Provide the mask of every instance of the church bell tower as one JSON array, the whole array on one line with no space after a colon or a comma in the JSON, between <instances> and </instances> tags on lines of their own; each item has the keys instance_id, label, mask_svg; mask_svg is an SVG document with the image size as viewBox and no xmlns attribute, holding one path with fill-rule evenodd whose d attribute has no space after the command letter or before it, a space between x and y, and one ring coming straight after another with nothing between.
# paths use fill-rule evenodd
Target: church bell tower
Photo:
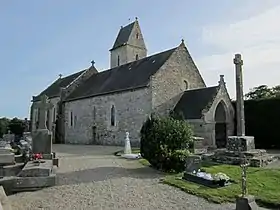
<instances>
[{"instance_id":1,"label":"church bell tower","mask_svg":"<svg viewBox=\"0 0 280 210\"><path fill-rule=\"evenodd\" d=\"M113 46L111 50L110 48L110 68L112 68L137 60L144 58L147 56L147 51L142 33L137 19L136 17L135 21L124 27L121 27L116 40Z\"/></svg>"}]
</instances>

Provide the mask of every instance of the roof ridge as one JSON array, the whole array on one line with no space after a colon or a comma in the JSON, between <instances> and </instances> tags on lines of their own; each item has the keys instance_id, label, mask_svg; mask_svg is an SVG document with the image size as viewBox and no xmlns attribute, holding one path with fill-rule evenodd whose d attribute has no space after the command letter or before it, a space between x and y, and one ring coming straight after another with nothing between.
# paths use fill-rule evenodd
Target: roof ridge
<instances>
[{"instance_id":1,"label":"roof ridge","mask_svg":"<svg viewBox=\"0 0 280 210\"><path fill-rule=\"evenodd\" d=\"M155 54L150 55L146 57L142 58L138 60L132 61L125 64L121 65L122 66L130 65L137 62L144 61L142 60L148 59L154 56L159 56L161 54L165 53L169 51L175 50L178 48L176 47L172 48L171 48L164 51L159 52ZM98 72L98 74L104 72L108 71L113 70L120 67L121 66L116 66L116 67L106 69L102 71Z\"/></svg>"},{"instance_id":2,"label":"roof ridge","mask_svg":"<svg viewBox=\"0 0 280 210\"><path fill-rule=\"evenodd\" d=\"M212 86L206 87L196 88L185 90L184 92L196 91L204 89L214 88L218 88L220 86L218 85L214 86Z\"/></svg>"}]
</instances>

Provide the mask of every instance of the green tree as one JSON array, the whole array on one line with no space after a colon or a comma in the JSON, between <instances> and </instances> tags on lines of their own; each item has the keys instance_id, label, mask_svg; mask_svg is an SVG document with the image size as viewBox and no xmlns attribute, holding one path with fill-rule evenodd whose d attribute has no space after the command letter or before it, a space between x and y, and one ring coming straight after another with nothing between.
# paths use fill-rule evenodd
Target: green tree
<instances>
[{"instance_id":1,"label":"green tree","mask_svg":"<svg viewBox=\"0 0 280 210\"><path fill-rule=\"evenodd\" d=\"M274 97L280 98L280 85L278 85L272 88L272 93Z\"/></svg>"},{"instance_id":2,"label":"green tree","mask_svg":"<svg viewBox=\"0 0 280 210\"><path fill-rule=\"evenodd\" d=\"M270 88L266 85L261 85L252 89L246 94L245 93L245 97L246 99L255 100L265 99L274 98L280 98L280 85L278 85L274 87Z\"/></svg>"},{"instance_id":3,"label":"green tree","mask_svg":"<svg viewBox=\"0 0 280 210\"><path fill-rule=\"evenodd\" d=\"M245 95L246 99L258 100L260 99L271 98L273 93L271 89L266 85L261 85L257 87L255 87L252 89Z\"/></svg>"},{"instance_id":4,"label":"green tree","mask_svg":"<svg viewBox=\"0 0 280 210\"><path fill-rule=\"evenodd\" d=\"M16 135L22 136L25 129L25 125L24 121L17 118L13 118L10 122L8 128L9 126L9 130L12 131L10 132Z\"/></svg>"},{"instance_id":5,"label":"green tree","mask_svg":"<svg viewBox=\"0 0 280 210\"><path fill-rule=\"evenodd\" d=\"M4 134L5 134L7 133L9 128L8 128L10 120L9 119L4 117L5 118L0 118L0 138L2 138Z\"/></svg>"}]
</instances>

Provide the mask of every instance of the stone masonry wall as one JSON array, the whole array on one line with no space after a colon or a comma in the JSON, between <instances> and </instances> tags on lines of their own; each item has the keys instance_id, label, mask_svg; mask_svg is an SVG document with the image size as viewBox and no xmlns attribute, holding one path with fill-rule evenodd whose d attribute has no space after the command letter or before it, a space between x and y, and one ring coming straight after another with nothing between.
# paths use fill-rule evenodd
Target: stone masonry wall
<instances>
[{"instance_id":1,"label":"stone masonry wall","mask_svg":"<svg viewBox=\"0 0 280 210\"><path fill-rule=\"evenodd\" d=\"M226 111L227 134L229 136L234 134L234 109L225 86L221 84L221 86L214 101L213 102L211 107L208 111L204 116L205 126L205 133L206 139L209 145L211 145L215 146L215 112L217 107L220 102L222 102L225 107Z\"/></svg>"},{"instance_id":2,"label":"stone masonry wall","mask_svg":"<svg viewBox=\"0 0 280 210\"><path fill-rule=\"evenodd\" d=\"M130 134L130 138L132 146L137 146L140 142L139 134L143 123L150 114L152 109L151 102L151 93L149 88L144 88L131 91L129 91L107 95L99 96L85 99L67 102L65 104L65 143L78 144L91 144L114 145L124 145L125 133L127 130ZM111 126L111 106L115 105L116 126ZM74 119L72 127L70 121L71 117L71 112ZM96 134L94 139L94 126L96 126Z\"/></svg>"},{"instance_id":3,"label":"stone masonry wall","mask_svg":"<svg viewBox=\"0 0 280 210\"><path fill-rule=\"evenodd\" d=\"M110 68L113 68L118 66L118 55L119 57L119 65L122 65L127 63L127 46L123 46L121 47L120 47L111 51L110 60Z\"/></svg>"},{"instance_id":4,"label":"stone masonry wall","mask_svg":"<svg viewBox=\"0 0 280 210\"><path fill-rule=\"evenodd\" d=\"M200 75L198 70L194 64L184 44L181 44L160 69L152 78L151 82L153 110L161 114L167 114L172 109L173 109L178 100L171 100L175 99L186 90L186 86L185 81L187 82L188 89L191 89L205 87L205 83Z\"/></svg>"}]
</instances>

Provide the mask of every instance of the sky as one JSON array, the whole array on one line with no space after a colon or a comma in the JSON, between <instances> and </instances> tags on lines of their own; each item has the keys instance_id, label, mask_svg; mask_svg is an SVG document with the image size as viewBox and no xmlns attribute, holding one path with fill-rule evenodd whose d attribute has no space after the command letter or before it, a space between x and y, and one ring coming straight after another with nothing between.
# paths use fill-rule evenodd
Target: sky
<instances>
[{"instance_id":1,"label":"sky","mask_svg":"<svg viewBox=\"0 0 280 210\"><path fill-rule=\"evenodd\" d=\"M217 85L220 73L224 75L230 97L235 98L235 75L233 59L235 53L241 53L244 61L243 69L244 93L248 92L252 88L264 84L271 86L280 85L280 26L280 0L236 0L232 1L218 0L175 0L171 1L163 0L143 1L127 0L118 1L106 0L99 1L85 0L49 0L45 1L31 0L11 0L9 1L0 1L0 116L25 118L29 116L29 112L32 96L37 95L58 78L59 73L65 76L89 67L91 60L95 61L96 68L101 71L109 68L109 51L115 40L120 27L129 24L137 17L145 40L149 55L178 46L183 39L202 75L208 86Z\"/></svg>"}]
</instances>

